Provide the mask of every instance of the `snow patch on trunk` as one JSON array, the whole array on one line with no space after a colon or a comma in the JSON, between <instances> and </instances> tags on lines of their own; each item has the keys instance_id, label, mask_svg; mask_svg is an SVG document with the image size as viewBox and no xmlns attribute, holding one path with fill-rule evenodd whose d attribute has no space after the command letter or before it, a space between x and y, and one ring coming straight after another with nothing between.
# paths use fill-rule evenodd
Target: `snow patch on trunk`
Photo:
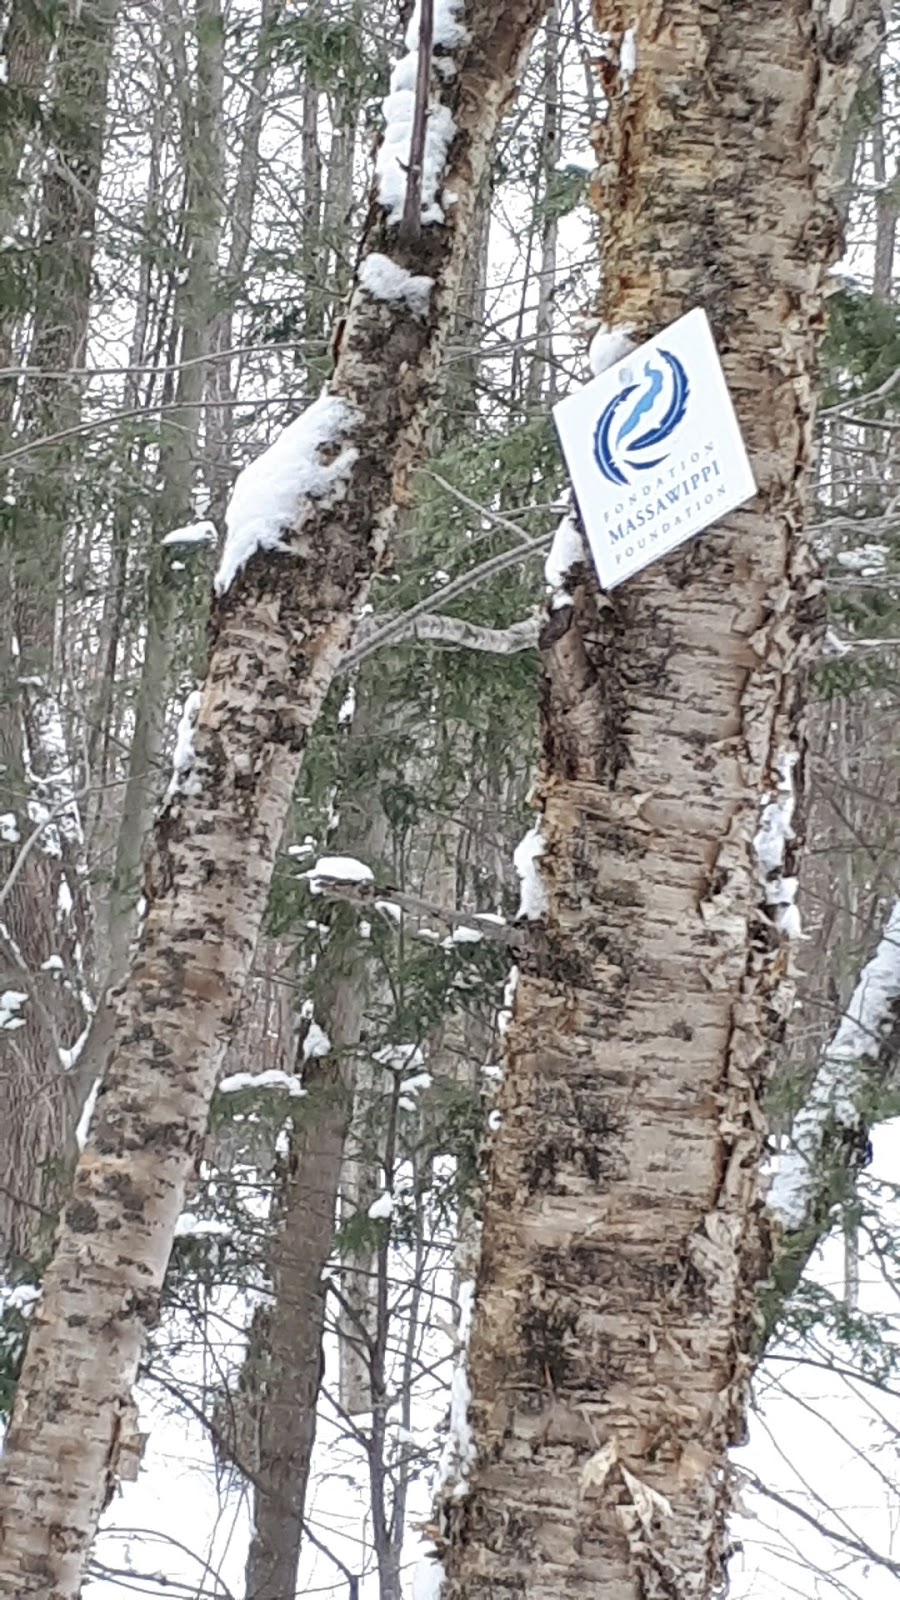
<instances>
[{"instance_id":1,"label":"snow patch on trunk","mask_svg":"<svg viewBox=\"0 0 900 1600\"><path fill-rule=\"evenodd\" d=\"M324 393L280 433L266 451L245 467L236 480L226 512L226 540L214 585L217 595L224 594L247 561L258 550L290 553L292 546L283 539L297 533L310 513L312 502L333 502L345 496L348 475L359 454L354 447L342 444L347 433L359 421L357 410L341 397ZM321 451L328 449L332 459L322 460Z\"/></svg>"},{"instance_id":2,"label":"snow patch on trunk","mask_svg":"<svg viewBox=\"0 0 900 1600\"><path fill-rule=\"evenodd\" d=\"M425 1554L420 1557L414 1569L412 1583L412 1600L439 1600L446 1575L442 1564L436 1555Z\"/></svg>"},{"instance_id":3,"label":"snow patch on trunk","mask_svg":"<svg viewBox=\"0 0 900 1600\"><path fill-rule=\"evenodd\" d=\"M414 275L383 254L372 252L364 259L358 274L359 283L373 299L403 305L416 317L423 318L428 314L431 294L434 287L434 279L424 275Z\"/></svg>"},{"instance_id":4,"label":"snow patch on trunk","mask_svg":"<svg viewBox=\"0 0 900 1600\"><path fill-rule=\"evenodd\" d=\"M19 1009L27 1003L29 998L28 994L22 991L8 990L0 994L0 1029L7 1031L13 1031L26 1025L25 1019L18 1016Z\"/></svg>"},{"instance_id":5,"label":"snow patch on trunk","mask_svg":"<svg viewBox=\"0 0 900 1600\"><path fill-rule=\"evenodd\" d=\"M323 1058L329 1054L332 1048L331 1041L324 1029L313 1019L309 1024L303 1043L303 1060L308 1061L314 1059Z\"/></svg>"},{"instance_id":6,"label":"snow patch on trunk","mask_svg":"<svg viewBox=\"0 0 900 1600\"><path fill-rule=\"evenodd\" d=\"M865 1061L876 1060L900 996L900 899L893 906L876 952L863 970L846 1011L828 1047L808 1097L792 1127L790 1147L775 1158L775 1176L768 1195L768 1205L787 1231L798 1230L808 1218L816 1190L817 1161L821 1154L823 1133L830 1122L851 1131L859 1122L858 1102L866 1083Z\"/></svg>"},{"instance_id":7,"label":"snow patch on trunk","mask_svg":"<svg viewBox=\"0 0 900 1600\"><path fill-rule=\"evenodd\" d=\"M70 1071L78 1064L90 1032L90 1022L88 1022L73 1044L69 1047L59 1046L58 1052L61 1065L65 1071ZM86 997L82 996L83 1004Z\"/></svg>"},{"instance_id":8,"label":"snow patch on trunk","mask_svg":"<svg viewBox=\"0 0 900 1600\"><path fill-rule=\"evenodd\" d=\"M173 756L173 772L165 797L166 803L177 794L196 795L200 792L199 777L193 771L195 759L194 736L201 704L201 692L195 689L186 697L179 722Z\"/></svg>"},{"instance_id":9,"label":"snow patch on trunk","mask_svg":"<svg viewBox=\"0 0 900 1600\"><path fill-rule=\"evenodd\" d=\"M520 880L520 904L516 917L537 920L546 914L549 904L546 888L541 878L538 863L545 850L545 844L538 825L534 825L524 836L513 855L513 863Z\"/></svg>"},{"instance_id":10,"label":"snow patch on trunk","mask_svg":"<svg viewBox=\"0 0 900 1600\"><path fill-rule=\"evenodd\" d=\"M501 1037L507 1032L512 1021L514 1001L520 975L518 966L514 965L509 972L503 993L502 1006L498 1014L498 1031Z\"/></svg>"},{"instance_id":11,"label":"snow patch on trunk","mask_svg":"<svg viewBox=\"0 0 900 1600\"><path fill-rule=\"evenodd\" d=\"M398 225L402 219L407 189L415 111L419 40L421 28L421 6L417 3L406 33L407 54L398 61L391 74L389 92L381 104L386 126L383 141L375 158L379 201L386 211L388 225ZM444 211L436 196L456 129L450 109L439 103L430 105L426 119L421 188L421 224L443 223ZM463 0L434 0L432 66L441 77L451 79L457 70L450 55L469 39L468 31L458 19Z\"/></svg>"},{"instance_id":12,"label":"snow patch on trunk","mask_svg":"<svg viewBox=\"0 0 900 1600\"><path fill-rule=\"evenodd\" d=\"M611 326L602 323L592 338L588 352L588 364L594 376L598 376L620 361L626 358L636 347L631 326Z\"/></svg>"},{"instance_id":13,"label":"snow patch on trunk","mask_svg":"<svg viewBox=\"0 0 900 1600\"><path fill-rule=\"evenodd\" d=\"M623 93L627 95L630 89L631 83L637 70L637 30L635 26L630 26L625 30L620 48L619 67L623 88Z\"/></svg>"},{"instance_id":14,"label":"snow patch on trunk","mask_svg":"<svg viewBox=\"0 0 900 1600\"><path fill-rule=\"evenodd\" d=\"M459 1315L457 1328L458 1354L451 1382L449 1431L441 1456L438 1471L438 1491L449 1492L454 1499L462 1498L468 1491L468 1474L475 1458L475 1448L468 1417L471 1395L467 1369L467 1356L471 1327L475 1288L474 1280L466 1280L460 1283L458 1294Z\"/></svg>"},{"instance_id":15,"label":"snow patch on trunk","mask_svg":"<svg viewBox=\"0 0 900 1600\"><path fill-rule=\"evenodd\" d=\"M550 550L545 560L544 570L545 582L549 592L551 609L560 609L573 603L566 586L566 577L574 566L585 561L585 553L582 538L571 516L567 514L561 520L555 532Z\"/></svg>"},{"instance_id":16,"label":"snow patch on trunk","mask_svg":"<svg viewBox=\"0 0 900 1600\"><path fill-rule=\"evenodd\" d=\"M75 1135L78 1151L83 1151L87 1142L91 1122L101 1081L99 1077L94 1079L77 1124Z\"/></svg>"},{"instance_id":17,"label":"snow patch on trunk","mask_svg":"<svg viewBox=\"0 0 900 1600\"><path fill-rule=\"evenodd\" d=\"M794 839L793 820L796 804L793 773L799 758L797 751L781 752L775 762L777 785L776 794L763 797L760 826L753 840L754 854L767 905L772 908L775 925L785 938L792 940L802 938L802 924L799 910L796 904L798 881L795 877L782 875L787 847Z\"/></svg>"},{"instance_id":18,"label":"snow patch on trunk","mask_svg":"<svg viewBox=\"0 0 900 1600\"><path fill-rule=\"evenodd\" d=\"M0 815L0 842L4 843L13 844L20 842L20 835L17 820L14 813L7 812Z\"/></svg>"}]
</instances>

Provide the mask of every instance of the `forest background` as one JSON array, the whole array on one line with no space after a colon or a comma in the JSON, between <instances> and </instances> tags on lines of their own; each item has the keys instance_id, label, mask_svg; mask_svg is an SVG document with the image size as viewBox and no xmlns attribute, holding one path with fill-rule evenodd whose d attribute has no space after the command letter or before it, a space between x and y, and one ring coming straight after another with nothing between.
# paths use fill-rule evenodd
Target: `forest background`
<instances>
[{"instance_id":1,"label":"forest background","mask_svg":"<svg viewBox=\"0 0 900 1600\"><path fill-rule=\"evenodd\" d=\"M562 578L546 557L569 498L550 408L585 379L603 245L591 207L592 137L612 93L639 92L640 39L610 41L575 0L548 10L482 186L427 452L415 467L390 566L379 574L307 752L240 1021L233 1032L166 1281L164 1312L140 1369L144 1467L108 1506L85 1593L226 1597L259 1592L266 1563L292 1569L302 1592L409 1592L436 1481L465 1475L460 1339L506 1022L537 751L537 642L543 608ZM66 1171L90 1124L103 997L123 982L141 911L141 863L152 819L178 771L209 644L203 630L233 480L320 390L329 372L365 217L391 64L403 56L407 18L346 2L11 4L4 34L5 88L0 134L0 535L2 539L0 907L0 1226L5 1276L0 1323L0 1406L9 1409ZM897 582L894 470L900 343L893 278L899 190L894 21L855 99L842 165L848 252L830 281L811 533L827 579L829 625L812 673L800 991L770 1097L775 1138L788 1130L873 958L886 968L876 1061L852 1120L856 1155L829 1201L826 1234L787 1300L757 1378L750 1445L734 1456L745 1499L732 1571L736 1594L886 1595L897 1587L896 1051Z\"/></svg>"}]
</instances>

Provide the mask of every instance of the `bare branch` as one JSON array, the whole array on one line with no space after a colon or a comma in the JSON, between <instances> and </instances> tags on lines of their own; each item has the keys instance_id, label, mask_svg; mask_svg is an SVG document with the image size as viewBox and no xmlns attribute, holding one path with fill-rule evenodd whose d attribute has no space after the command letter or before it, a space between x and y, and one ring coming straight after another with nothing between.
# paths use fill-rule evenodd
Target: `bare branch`
<instances>
[{"instance_id":1,"label":"bare branch","mask_svg":"<svg viewBox=\"0 0 900 1600\"><path fill-rule=\"evenodd\" d=\"M516 654L536 647L542 621L537 613L503 629L496 629L470 622L465 619L430 613L407 620L408 614L388 614L364 619L356 636L355 659L361 661L380 647L375 637L381 627L398 622L404 624L387 643L396 644L414 639L418 642L471 650L501 656Z\"/></svg>"},{"instance_id":2,"label":"bare branch","mask_svg":"<svg viewBox=\"0 0 900 1600\"><path fill-rule=\"evenodd\" d=\"M550 542L552 535L547 533L512 550L503 551L434 591L396 618L380 627L361 645L355 645L344 655L339 671L346 672L357 666L359 661L402 633L412 620L432 612L434 608L456 598L487 579L545 550Z\"/></svg>"},{"instance_id":3,"label":"bare branch","mask_svg":"<svg viewBox=\"0 0 900 1600\"><path fill-rule=\"evenodd\" d=\"M414 116L410 148L410 160L401 226L401 239L414 242L421 234L422 189L434 27L433 0L421 0Z\"/></svg>"}]
</instances>

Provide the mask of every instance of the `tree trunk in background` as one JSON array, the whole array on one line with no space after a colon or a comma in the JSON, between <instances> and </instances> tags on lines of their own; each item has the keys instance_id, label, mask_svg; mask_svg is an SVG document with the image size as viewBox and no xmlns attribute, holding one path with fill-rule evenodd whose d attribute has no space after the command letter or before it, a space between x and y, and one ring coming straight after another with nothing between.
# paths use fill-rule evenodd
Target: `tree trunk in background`
<instances>
[{"instance_id":1,"label":"tree trunk in background","mask_svg":"<svg viewBox=\"0 0 900 1600\"><path fill-rule=\"evenodd\" d=\"M92 916L75 770L67 749L77 717L66 715L72 684L58 646L60 604L71 524L77 519L73 441L54 446L43 441L74 426L81 416L81 381L89 314L94 232L118 0L96 0L63 17L56 51L54 97L43 132L48 148L41 192L28 372L22 380L16 441L35 446L13 471L3 517L4 590L9 631L0 645L0 744L4 756L2 810L15 815L20 842L0 848L6 887L0 923L0 966L4 987L29 993L20 1030L0 1038L0 1254L27 1255L47 1244L60 1177L74 1156L75 1082L69 1072L89 1019ZM14 864L22 845L38 820L53 821L19 867Z\"/></svg>"},{"instance_id":2,"label":"tree trunk in background","mask_svg":"<svg viewBox=\"0 0 900 1600\"><path fill-rule=\"evenodd\" d=\"M604 316L650 336L698 303L709 312L761 492L757 501L606 596L576 567L573 607L553 612L543 637L543 769L538 788L549 911L519 980L492 1160L470 1364L476 1453L467 1499L449 1503L448 1597L549 1597L587 1592L598 1600L700 1600L720 1591L726 1555L727 1447L743 1436L747 1380L756 1347L756 1285L769 1266L756 1185L763 1135L762 1093L793 997L789 949L774 927L753 854L762 798L775 795L800 741L800 667L822 610L814 563L802 534L811 459L814 388L826 271L840 243L831 185L844 117L862 64L879 42L875 5L850 5L836 28L821 0L742 0L727 6L641 0L597 19L619 39L636 24L637 71L628 84L612 67L596 194L603 227Z\"/></svg>"},{"instance_id":3,"label":"tree trunk in background","mask_svg":"<svg viewBox=\"0 0 900 1600\"><path fill-rule=\"evenodd\" d=\"M474 205L500 115L515 89L522 58L543 10L541 0L523 0L502 9L474 0L461 13L471 36L445 94L456 130L445 179L457 198L445 221L403 246L374 205L360 254L390 250L397 265L434 278L429 314L416 318L402 302L375 300L357 286L340 338L331 394L342 402L346 421L338 441L346 467L342 498L309 499L297 508L287 550L256 555L226 590L213 616L209 671L194 734L188 794L177 792L154 827L145 880L147 911L134 968L120 998L110 1063L32 1327L6 1444L0 1483L0 1589L50 1600L75 1600L105 1495L115 1479L119 1435L148 1322L153 1319L186 1184L200 1146L218 1069L259 936L271 875L303 751L386 543L427 423L432 391L468 246Z\"/></svg>"},{"instance_id":4,"label":"tree trunk in background","mask_svg":"<svg viewBox=\"0 0 900 1600\"><path fill-rule=\"evenodd\" d=\"M278 1223L269 1254L273 1296L260 1328L259 1351L249 1351L248 1368L261 1356L266 1378L259 1396L258 1454L253 1485L253 1530L246 1571L246 1600L277 1600L296 1591L310 1464L315 1440L327 1293L323 1273L333 1250L339 1184L352 1108L360 1040L364 1027L370 975L357 932L357 913L350 907L335 906L327 948L320 954L310 986L317 1020L331 1040L331 1054L307 1061L301 1071L307 1094L297 1117L273 1207ZM352 796L342 796L341 850L368 863L378 862L384 851L388 824L370 777L368 793L353 804ZM357 714L350 739L368 741L372 732L369 720L376 705Z\"/></svg>"},{"instance_id":5,"label":"tree trunk in background","mask_svg":"<svg viewBox=\"0 0 900 1600\"><path fill-rule=\"evenodd\" d=\"M181 131L186 175L183 242L184 266L176 276L174 324L177 331L179 364L173 401L160 415L159 496L154 506L147 579L148 617L143 666L134 708L134 728L111 887L108 943L113 965L109 980L116 984L124 974L139 887L143 849L163 783L160 766L179 635L178 584L171 567L172 552L160 544L166 533L193 520L207 356L216 300L218 246L222 220L224 156L222 117L224 25L219 0L196 0L196 68L193 91L180 13L167 22L173 59L181 93Z\"/></svg>"},{"instance_id":6,"label":"tree trunk in background","mask_svg":"<svg viewBox=\"0 0 900 1600\"><path fill-rule=\"evenodd\" d=\"M90 301L96 207L102 161L108 89L119 0L94 0L63 17L55 64L55 93L45 135L49 145L42 189L34 298L34 319L28 353L29 374L23 386L20 433L25 444L74 425L81 413L81 386L77 374L84 364ZM16 510L12 520L10 541L15 569L15 623L20 653L20 674L48 676L54 659L55 620L67 527L65 486L73 467L71 440L66 448L36 447L15 474Z\"/></svg>"},{"instance_id":7,"label":"tree trunk in background","mask_svg":"<svg viewBox=\"0 0 900 1600\"><path fill-rule=\"evenodd\" d=\"M893 266L897 226L898 197L897 192L898 178L896 174L891 182L887 183L886 154L886 125L889 115L883 78L879 72L876 87L877 99L872 134L872 170L876 186L875 203L876 228L872 288L876 298L886 301L891 299L893 284Z\"/></svg>"},{"instance_id":8,"label":"tree trunk in background","mask_svg":"<svg viewBox=\"0 0 900 1600\"><path fill-rule=\"evenodd\" d=\"M560 32L558 8L554 3L547 17L544 59L544 81L542 86L543 124L541 135L542 179L538 201L543 200L544 214L541 226L541 258L539 272L534 347L528 374L526 396L528 408L536 410L546 390L548 407L556 400L555 377L552 364L552 330L554 319L554 296L556 287L559 219L552 186L561 150Z\"/></svg>"},{"instance_id":9,"label":"tree trunk in background","mask_svg":"<svg viewBox=\"0 0 900 1600\"><path fill-rule=\"evenodd\" d=\"M0 120L0 273L4 285L0 297L0 370L0 448L4 448L15 396L15 378L12 372L13 333L27 306L27 292L21 274L22 262L14 246L23 207L24 187L21 181L22 164L30 141L40 127L41 114L40 101L55 36L58 12L53 0L12 0L2 40L5 74L3 114Z\"/></svg>"},{"instance_id":10,"label":"tree trunk in background","mask_svg":"<svg viewBox=\"0 0 900 1600\"><path fill-rule=\"evenodd\" d=\"M279 0L261 0L256 49L241 135L240 152L233 188L227 202L228 251L219 291L221 309L215 319L211 339L214 356L207 378L206 432L203 469L210 496L209 517L221 526L233 477L232 443L235 390L232 379L233 359L229 354L234 344L234 309L247 292L245 282L260 169L260 140L272 69L273 26L277 18Z\"/></svg>"}]
</instances>

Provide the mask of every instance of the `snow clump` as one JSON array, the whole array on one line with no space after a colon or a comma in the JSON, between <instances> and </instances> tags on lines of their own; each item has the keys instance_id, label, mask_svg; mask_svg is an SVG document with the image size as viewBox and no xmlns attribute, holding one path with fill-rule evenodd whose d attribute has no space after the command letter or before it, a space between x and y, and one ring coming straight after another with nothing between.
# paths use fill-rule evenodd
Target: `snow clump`
<instances>
[{"instance_id":1,"label":"snow clump","mask_svg":"<svg viewBox=\"0 0 900 1600\"><path fill-rule=\"evenodd\" d=\"M546 914L549 904L546 888L541 878L538 863L545 850L545 843L541 836L539 828L536 824L525 835L514 852L513 863L520 880L520 902L517 917L535 921Z\"/></svg>"},{"instance_id":2,"label":"snow clump","mask_svg":"<svg viewBox=\"0 0 900 1600\"><path fill-rule=\"evenodd\" d=\"M299 876L308 879L310 891L313 895L323 893L325 886L324 880L348 883L369 884L374 883L374 875L370 867L355 858L344 856L324 856L318 858L313 867Z\"/></svg>"},{"instance_id":3,"label":"snow clump","mask_svg":"<svg viewBox=\"0 0 900 1600\"><path fill-rule=\"evenodd\" d=\"M310 512L312 502L334 503L345 495L348 475L359 454L356 448L345 444L330 460L322 461L321 453L324 448L336 449L359 420L357 409L340 397L324 393L278 435L269 448L244 468L236 480L226 512L226 540L214 584L217 595L224 594L240 570L257 550L289 552L292 547L283 539L298 530Z\"/></svg>"},{"instance_id":4,"label":"snow clump","mask_svg":"<svg viewBox=\"0 0 900 1600\"><path fill-rule=\"evenodd\" d=\"M179 793L196 796L200 791L199 778L193 771L195 757L193 741L201 704L201 692L195 689L186 697L178 727L173 758L173 771L166 795L167 801Z\"/></svg>"},{"instance_id":5,"label":"snow clump","mask_svg":"<svg viewBox=\"0 0 900 1600\"><path fill-rule=\"evenodd\" d=\"M434 283L433 278L422 275L414 275L383 254L372 252L364 260L359 271L359 283L373 299L391 303L404 304L414 317L423 318L427 315Z\"/></svg>"},{"instance_id":6,"label":"snow clump","mask_svg":"<svg viewBox=\"0 0 900 1600\"><path fill-rule=\"evenodd\" d=\"M632 336L633 330L632 326L611 327L606 324L601 324L592 338L588 352L588 363L594 376L598 376L632 353L636 347Z\"/></svg>"},{"instance_id":7,"label":"snow clump","mask_svg":"<svg viewBox=\"0 0 900 1600\"><path fill-rule=\"evenodd\" d=\"M556 530L544 567L545 582L548 588L551 609L559 609L572 605L572 599L566 587L566 578L571 569L585 558L583 540L571 516L567 514L561 520Z\"/></svg>"},{"instance_id":8,"label":"snow clump","mask_svg":"<svg viewBox=\"0 0 900 1600\"><path fill-rule=\"evenodd\" d=\"M208 520L203 520L173 530L164 536L161 542L163 547L196 545L206 543L216 543L217 534L214 524Z\"/></svg>"},{"instance_id":9,"label":"snow clump","mask_svg":"<svg viewBox=\"0 0 900 1600\"><path fill-rule=\"evenodd\" d=\"M406 33L406 53L392 69L388 94L381 103L386 126L383 141L376 158L376 173L379 201L386 211L388 225L398 225L402 219L407 190L415 112L419 38L421 25L421 6L417 2ZM429 107L426 120L421 189L421 221L423 225L444 222L444 210L436 197L457 128L448 106L437 103ZM468 32L458 19L463 0L435 0L433 24L432 65L443 78L451 78L457 69L449 55L468 40Z\"/></svg>"},{"instance_id":10,"label":"snow clump","mask_svg":"<svg viewBox=\"0 0 900 1600\"><path fill-rule=\"evenodd\" d=\"M799 758L798 752L783 752L776 758L777 788L775 795L768 795L763 798L760 826L753 840L755 858L767 905L773 908L775 925L786 939L795 940L802 937L801 917L796 903L798 880L794 877L782 875L787 846L795 837L792 824L796 803L793 772Z\"/></svg>"}]
</instances>

